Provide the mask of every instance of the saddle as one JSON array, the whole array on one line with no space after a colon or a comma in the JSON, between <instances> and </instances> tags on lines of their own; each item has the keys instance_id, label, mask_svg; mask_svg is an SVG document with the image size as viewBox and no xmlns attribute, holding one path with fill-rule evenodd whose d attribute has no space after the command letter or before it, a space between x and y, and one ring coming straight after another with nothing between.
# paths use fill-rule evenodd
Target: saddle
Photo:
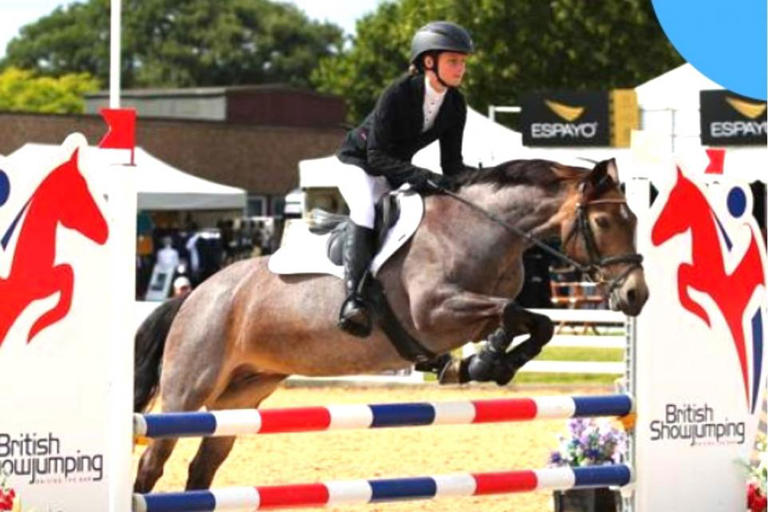
<instances>
[{"instance_id":1,"label":"saddle","mask_svg":"<svg viewBox=\"0 0 768 512\"><path fill-rule=\"evenodd\" d=\"M346 216L335 214L319 209L315 209L309 214L312 221L309 231L314 234L319 235L330 233L327 243L327 258L336 265L343 265L342 250L351 220ZM375 204L375 221L374 228L375 242L374 253L378 253L382 248L389 230L395 225L399 218L400 212L399 202L394 194L386 194Z\"/></svg>"},{"instance_id":2,"label":"saddle","mask_svg":"<svg viewBox=\"0 0 768 512\"><path fill-rule=\"evenodd\" d=\"M363 288L363 298L367 302L374 321L385 333L403 358L415 362L421 362L433 359L436 355L410 336L398 321L387 300L383 289L375 277L384 264L412 237L421 222L424 212L424 204L421 195L408 191L396 191L382 197L376 208L377 212L374 230L376 234L376 250ZM321 210L312 210L309 221L299 220L286 227L281 248L269 257L268 269L277 274L328 274L343 279L344 275L342 248L350 221L347 216L331 213Z\"/></svg>"},{"instance_id":3,"label":"saddle","mask_svg":"<svg viewBox=\"0 0 768 512\"><path fill-rule=\"evenodd\" d=\"M349 220L347 216L316 209L311 212L309 220L293 220L286 226L281 247L269 258L268 269L277 274L322 274L333 275L343 280L344 272L341 250ZM377 213L375 226L376 238L376 250L370 268L371 275L375 277L383 265L409 240L420 224L424 211L423 200L420 195L406 191L398 191L384 195L377 205Z\"/></svg>"}]
</instances>

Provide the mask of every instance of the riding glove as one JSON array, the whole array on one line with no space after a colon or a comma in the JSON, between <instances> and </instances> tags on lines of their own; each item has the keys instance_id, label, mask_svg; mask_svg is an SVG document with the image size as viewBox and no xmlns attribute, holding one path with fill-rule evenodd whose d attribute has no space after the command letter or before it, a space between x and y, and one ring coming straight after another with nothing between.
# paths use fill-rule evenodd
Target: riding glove
<instances>
[{"instance_id":1,"label":"riding glove","mask_svg":"<svg viewBox=\"0 0 768 512\"><path fill-rule=\"evenodd\" d=\"M439 190L438 187L442 187L446 185L446 178L440 174L425 170L416 174L410 179L408 181L412 190L421 193Z\"/></svg>"}]
</instances>

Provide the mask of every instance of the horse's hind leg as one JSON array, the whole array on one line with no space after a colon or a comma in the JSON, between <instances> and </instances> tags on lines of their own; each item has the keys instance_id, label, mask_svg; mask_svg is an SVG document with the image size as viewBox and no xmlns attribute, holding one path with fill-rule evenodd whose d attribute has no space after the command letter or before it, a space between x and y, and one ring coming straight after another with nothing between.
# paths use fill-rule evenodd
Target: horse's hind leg
<instances>
[{"instance_id":1,"label":"horse's hind leg","mask_svg":"<svg viewBox=\"0 0 768 512\"><path fill-rule=\"evenodd\" d=\"M234 409L255 408L259 406L262 401L270 395L286 376L280 375L254 374L233 379L223 393L209 406L209 410L220 409ZM230 453L235 441L235 435L225 437L209 437L203 439L195 456L189 465L188 480L186 486L186 490L208 489L211 484L217 470Z\"/></svg>"},{"instance_id":2,"label":"horse's hind leg","mask_svg":"<svg viewBox=\"0 0 768 512\"><path fill-rule=\"evenodd\" d=\"M145 493L151 491L157 481L162 476L165 463L170 456L177 442L176 438L153 439L142 455L139 464L137 475L134 486L134 492ZM161 386L162 406L163 412L171 412L194 411L200 409L204 404L210 393L211 387L205 386L195 386L191 383L185 391L178 381L171 380L172 385L168 385L164 375L163 382Z\"/></svg>"},{"instance_id":3,"label":"horse's hind leg","mask_svg":"<svg viewBox=\"0 0 768 512\"><path fill-rule=\"evenodd\" d=\"M166 439L156 439L152 441L140 458L137 475L134 485L134 492L139 493L146 493L151 491L158 479L162 476L164 464L170 456L177 442L176 438L170 438Z\"/></svg>"},{"instance_id":4,"label":"horse's hind leg","mask_svg":"<svg viewBox=\"0 0 768 512\"><path fill-rule=\"evenodd\" d=\"M220 357L207 356L201 352L177 351L174 357L168 358L168 348L166 354L160 385L162 409L163 412L197 411L208 402L217 385L222 361ZM133 491L140 493L150 492L163 473L163 468L178 440L174 438L153 440L141 457Z\"/></svg>"}]
</instances>

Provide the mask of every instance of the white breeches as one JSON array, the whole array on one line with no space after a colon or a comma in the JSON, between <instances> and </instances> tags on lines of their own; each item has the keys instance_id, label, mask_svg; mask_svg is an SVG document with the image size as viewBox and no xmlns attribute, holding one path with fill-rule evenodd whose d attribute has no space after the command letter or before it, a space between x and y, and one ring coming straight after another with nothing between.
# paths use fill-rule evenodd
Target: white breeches
<instances>
[{"instance_id":1,"label":"white breeches","mask_svg":"<svg viewBox=\"0 0 768 512\"><path fill-rule=\"evenodd\" d=\"M375 204L382 195L391 190L388 182L384 176L372 176L368 174L361 168L338 160L338 165L343 166L339 173L340 178L337 185L350 210L350 218L356 225L373 229L375 220Z\"/></svg>"}]
</instances>

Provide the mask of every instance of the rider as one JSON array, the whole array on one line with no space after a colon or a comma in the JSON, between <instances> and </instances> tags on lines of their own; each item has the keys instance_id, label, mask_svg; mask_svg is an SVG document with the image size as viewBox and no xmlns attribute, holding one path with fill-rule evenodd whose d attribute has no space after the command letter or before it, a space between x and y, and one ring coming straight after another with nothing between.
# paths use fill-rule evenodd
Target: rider
<instances>
[{"instance_id":1,"label":"rider","mask_svg":"<svg viewBox=\"0 0 768 512\"><path fill-rule=\"evenodd\" d=\"M467 55L473 53L474 45L468 32L457 24L445 21L434 21L420 28L412 38L409 73L393 82L380 96L374 109L359 126L348 133L336 156L347 171L339 188L350 209L351 226L343 251L347 297L341 309L338 326L352 334L363 337L370 333L371 322L359 292L360 283L372 258L375 203L383 194L406 183L419 192L427 191L434 185L443 183L444 176L454 175L466 169L462 156L462 143L466 114L466 101L458 89L464 75ZM438 139L440 143L442 176L411 164L411 159L416 152Z\"/></svg>"}]
</instances>

